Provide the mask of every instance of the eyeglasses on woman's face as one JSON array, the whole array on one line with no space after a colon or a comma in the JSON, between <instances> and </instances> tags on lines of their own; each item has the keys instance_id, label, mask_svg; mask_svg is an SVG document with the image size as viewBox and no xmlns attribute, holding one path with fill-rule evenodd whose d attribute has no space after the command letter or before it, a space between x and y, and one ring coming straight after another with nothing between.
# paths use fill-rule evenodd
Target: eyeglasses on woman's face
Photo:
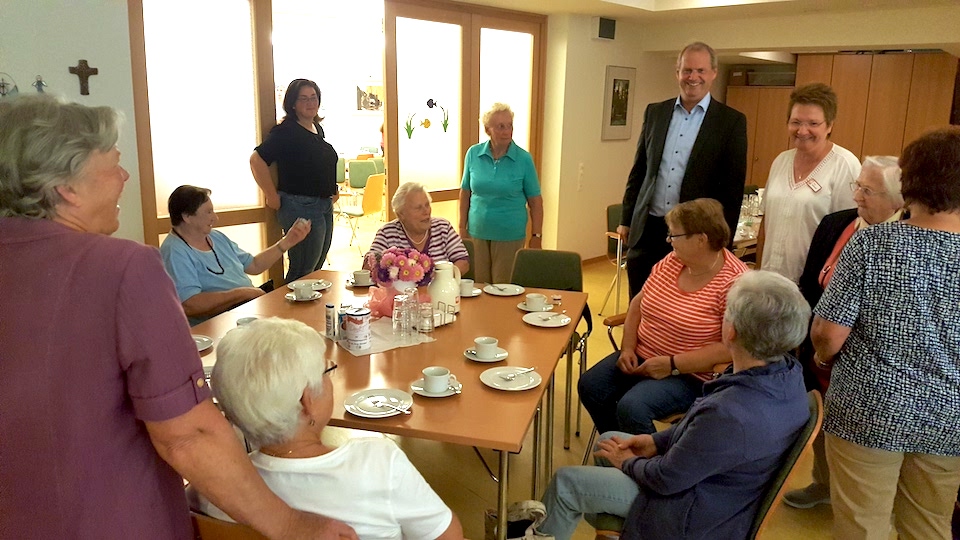
<instances>
[{"instance_id":1,"label":"eyeglasses on woman's face","mask_svg":"<svg viewBox=\"0 0 960 540\"><path fill-rule=\"evenodd\" d=\"M858 181L852 181L849 185L852 192L855 193L859 190L865 197L871 197L875 195L879 195L886 194L886 191L881 191L872 189L863 185Z\"/></svg>"},{"instance_id":2,"label":"eyeglasses on woman's face","mask_svg":"<svg viewBox=\"0 0 960 540\"><path fill-rule=\"evenodd\" d=\"M329 374L330 373L337 369L338 366L339 365L331 361L328 361L326 369L324 370L323 375Z\"/></svg>"},{"instance_id":3,"label":"eyeglasses on woman's face","mask_svg":"<svg viewBox=\"0 0 960 540\"><path fill-rule=\"evenodd\" d=\"M687 237L694 233L682 233L678 234L669 234L666 236L666 240L668 243L672 243L676 238L683 237Z\"/></svg>"},{"instance_id":4,"label":"eyeglasses on woman's face","mask_svg":"<svg viewBox=\"0 0 960 540\"><path fill-rule=\"evenodd\" d=\"M316 94L307 96L302 95L297 98L297 101L301 103L319 103L319 98Z\"/></svg>"}]
</instances>

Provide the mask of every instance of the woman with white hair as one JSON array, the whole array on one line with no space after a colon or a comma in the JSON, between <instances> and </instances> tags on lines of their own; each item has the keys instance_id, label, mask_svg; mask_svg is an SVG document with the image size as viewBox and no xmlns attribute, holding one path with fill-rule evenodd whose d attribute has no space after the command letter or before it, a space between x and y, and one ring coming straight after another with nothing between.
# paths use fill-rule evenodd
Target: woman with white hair
<instances>
[{"instance_id":1,"label":"woman with white hair","mask_svg":"<svg viewBox=\"0 0 960 540\"><path fill-rule=\"evenodd\" d=\"M461 239L448 220L432 216L431 197L422 184L415 182L405 182L399 186L392 199L391 205L398 218L385 224L378 230L365 259L365 266L373 270L376 264L376 256L392 247L411 248L426 254L435 261L445 260L454 263L463 275L470 269L469 255Z\"/></svg>"},{"instance_id":2,"label":"woman with white hair","mask_svg":"<svg viewBox=\"0 0 960 540\"><path fill-rule=\"evenodd\" d=\"M459 199L460 205L459 232L462 237L474 239L476 251L474 264L476 280L480 282L506 283L510 281L516 252L526 244L527 215L528 205L532 222L529 248L540 249L542 240L543 205L537 173L531 155L512 140L514 114L507 104L496 103L480 118L489 141L473 145L466 153Z\"/></svg>"},{"instance_id":3,"label":"woman with white hair","mask_svg":"<svg viewBox=\"0 0 960 540\"><path fill-rule=\"evenodd\" d=\"M723 323L723 342L733 358L733 371L703 385L703 394L679 423L658 433L631 436L611 431L598 441L597 466L563 467L557 471L544 496L548 516L538 532L554 535L559 540L570 538L581 516L602 513L618 515L627 518L622 538L746 538L769 483L779 468L783 458L810 416L800 365L787 352L798 345L806 333L811 310L793 282L774 272L752 271L741 275L729 291Z\"/></svg>"},{"instance_id":4,"label":"woman with white hair","mask_svg":"<svg viewBox=\"0 0 960 540\"><path fill-rule=\"evenodd\" d=\"M211 377L211 387L227 418L237 425L249 442L259 449L249 454L254 466L274 493L293 507L334 516L352 526L361 538L380 539L421 538L461 539L463 535L459 520L440 499L397 446L388 438L352 438L340 448L324 443L322 433L330 419L334 404L330 373L338 366L325 359L325 341L315 330L298 321L269 317L229 331L218 346L218 358ZM191 502L201 512L222 519L229 518L202 496Z\"/></svg>"},{"instance_id":5,"label":"woman with white hair","mask_svg":"<svg viewBox=\"0 0 960 540\"><path fill-rule=\"evenodd\" d=\"M902 215L903 199L900 190L901 171L895 156L869 156L864 159L859 177L850 185L857 208L833 213L826 216L819 225L814 235L799 286L811 308L815 307L832 277L837 262L844 247L857 231L876 224L899 221ZM824 433L820 432L814 442L813 482L805 488L791 491L784 495L784 502L792 507L803 509L830 503L829 486L829 474L824 447ZM799 359L804 367L808 388L815 388L825 394L829 384L830 368L815 365L813 361L813 347L808 337L800 347Z\"/></svg>"}]
</instances>

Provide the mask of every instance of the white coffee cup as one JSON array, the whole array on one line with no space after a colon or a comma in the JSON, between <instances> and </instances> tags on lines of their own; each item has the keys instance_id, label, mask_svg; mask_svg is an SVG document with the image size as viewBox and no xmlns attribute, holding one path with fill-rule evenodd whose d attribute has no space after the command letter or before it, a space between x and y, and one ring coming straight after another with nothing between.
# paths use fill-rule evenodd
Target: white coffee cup
<instances>
[{"instance_id":1,"label":"white coffee cup","mask_svg":"<svg viewBox=\"0 0 960 540\"><path fill-rule=\"evenodd\" d=\"M449 388L451 373L449 369L439 366L431 366L422 370L423 378L424 382L423 387L426 392L435 394L444 392Z\"/></svg>"},{"instance_id":2,"label":"white coffee cup","mask_svg":"<svg viewBox=\"0 0 960 540\"><path fill-rule=\"evenodd\" d=\"M546 304L546 296L542 294L536 293L526 294L526 307L531 310L538 311L543 310Z\"/></svg>"},{"instance_id":3,"label":"white coffee cup","mask_svg":"<svg viewBox=\"0 0 960 540\"><path fill-rule=\"evenodd\" d=\"M482 336L484 337L479 337L474 340L475 345L476 357L483 359L490 359L495 357L498 351L498 340L492 337Z\"/></svg>"},{"instance_id":4,"label":"white coffee cup","mask_svg":"<svg viewBox=\"0 0 960 540\"><path fill-rule=\"evenodd\" d=\"M371 274L369 270L358 270L353 272L354 284L359 285L368 285L372 284L371 278Z\"/></svg>"},{"instance_id":5,"label":"white coffee cup","mask_svg":"<svg viewBox=\"0 0 960 540\"><path fill-rule=\"evenodd\" d=\"M236 322L237 326L243 326L249 324L258 319L258 317L253 316L250 316L246 317L239 318Z\"/></svg>"},{"instance_id":6,"label":"white coffee cup","mask_svg":"<svg viewBox=\"0 0 960 540\"><path fill-rule=\"evenodd\" d=\"M469 296L473 294L474 286L474 280L470 279L461 279L459 284L461 296Z\"/></svg>"},{"instance_id":7,"label":"white coffee cup","mask_svg":"<svg viewBox=\"0 0 960 540\"><path fill-rule=\"evenodd\" d=\"M297 300L307 300L311 298L314 294L313 285L311 282L306 282L302 283L296 283L294 288L295 296Z\"/></svg>"}]
</instances>

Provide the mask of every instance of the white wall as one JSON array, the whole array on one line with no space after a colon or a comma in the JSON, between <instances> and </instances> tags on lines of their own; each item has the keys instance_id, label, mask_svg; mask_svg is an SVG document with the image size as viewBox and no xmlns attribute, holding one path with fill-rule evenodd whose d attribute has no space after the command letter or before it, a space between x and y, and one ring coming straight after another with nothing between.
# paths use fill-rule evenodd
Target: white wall
<instances>
[{"instance_id":1,"label":"white wall","mask_svg":"<svg viewBox=\"0 0 960 540\"><path fill-rule=\"evenodd\" d=\"M121 163L131 174L121 198L121 225L115 236L143 241L143 231L134 118L131 62L126 1L119 0L73 0L66 2L55 0L0 0L0 72L8 73L15 79L21 93L36 92L31 85L39 74L48 84L45 91L91 106L108 105L121 111L125 117L120 139ZM89 78L90 96L80 96L78 77L68 72L68 67L77 65L78 59L86 59L91 67L98 68L100 73Z\"/></svg>"}]
</instances>

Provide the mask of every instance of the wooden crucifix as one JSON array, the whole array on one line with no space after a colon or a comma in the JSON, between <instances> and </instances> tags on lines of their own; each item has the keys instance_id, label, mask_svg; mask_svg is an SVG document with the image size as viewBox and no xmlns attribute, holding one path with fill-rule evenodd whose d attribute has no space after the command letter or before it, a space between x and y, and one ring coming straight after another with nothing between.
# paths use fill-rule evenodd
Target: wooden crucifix
<instances>
[{"instance_id":1,"label":"wooden crucifix","mask_svg":"<svg viewBox=\"0 0 960 540\"><path fill-rule=\"evenodd\" d=\"M98 74L98 68L90 68L86 59L80 59L77 66L68 68L70 73L78 76L80 85L80 95L89 95L89 88L88 84L90 76Z\"/></svg>"}]
</instances>

